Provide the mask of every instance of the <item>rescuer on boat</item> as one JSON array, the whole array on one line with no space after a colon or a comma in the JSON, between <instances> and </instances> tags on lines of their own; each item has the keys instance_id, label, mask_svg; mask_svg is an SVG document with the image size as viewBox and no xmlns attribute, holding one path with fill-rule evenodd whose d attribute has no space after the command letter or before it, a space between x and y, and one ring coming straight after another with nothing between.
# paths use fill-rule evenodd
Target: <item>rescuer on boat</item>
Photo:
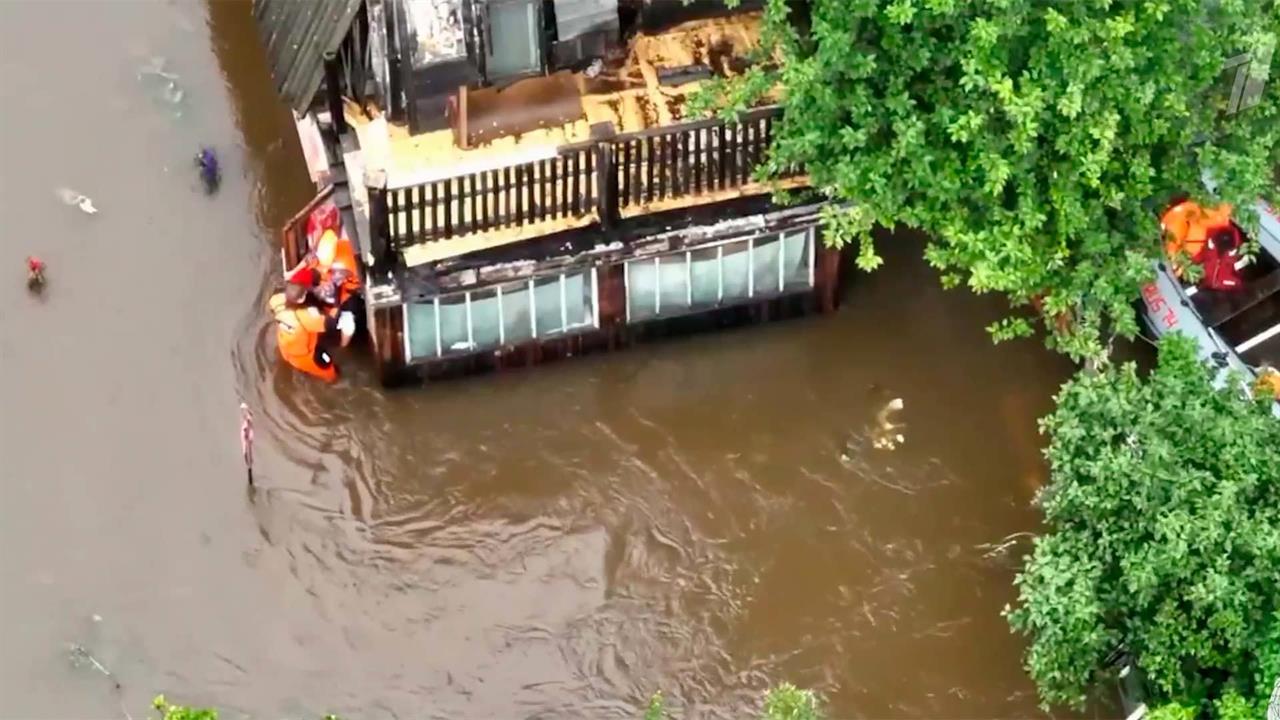
<instances>
[{"instance_id":1,"label":"rescuer on boat","mask_svg":"<svg viewBox=\"0 0 1280 720\"><path fill-rule=\"evenodd\" d=\"M1177 276L1182 277L1186 260L1203 267L1205 272L1201 285L1207 289L1228 290L1239 288L1241 284L1235 265L1240 258L1241 240L1239 232L1231 222L1232 206L1224 203L1209 210L1192 201L1185 200L1169 208L1161 218L1161 224L1168 236L1165 249Z\"/></svg>"},{"instance_id":2,"label":"rescuer on boat","mask_svg":"<svg viewBox=\"0 0 1280 720\"><path fill-rule=\"evenodd\" d=\"M338 373L331 353L338 346L345 347L354 335L356 327L355 316L360 286L354 249L348 237L342 232L339 211L333 203L326 203L312 212L307 221L308 252L298 265L287 274L285 292L272 297L269 303L277 324L277 338L282 357L295 368L329 382L336 381Z\"/></svg>"},{"instance_id":3,"label":"rescuer on boat","mask_svg":"<svg viewBox=\"0 0 1280 720\"><path fill-rule=\"evenodd\" d=\"M305 286L310 301L328 313L339 315L346 313L354 317L359 296L360 285L354 248L345 233L340 233L340 217L335 206L327 204L316 209L307 220L307 233L310 251L289 275L290 282ZM353 332L342 334L341 343L344 348L351 339Z\"/></svg>"},{"instance_id":4,"label":"rescuer on boat","mask_svg":"<svg viewBox=\"0 0 1280 720\"><path fill-rule=\"evenodd\" d=\"M277 329L277 339L281 357L294 368L328 382L336 381L338 373L330 351L338 335L354 331L354 318L347 312L340 317L325 313L315 306L307 304L307 287L290 281L286 286L285 292L274 295L269 299L269 306L274 315Z\"/></svg>"}]
</instances>

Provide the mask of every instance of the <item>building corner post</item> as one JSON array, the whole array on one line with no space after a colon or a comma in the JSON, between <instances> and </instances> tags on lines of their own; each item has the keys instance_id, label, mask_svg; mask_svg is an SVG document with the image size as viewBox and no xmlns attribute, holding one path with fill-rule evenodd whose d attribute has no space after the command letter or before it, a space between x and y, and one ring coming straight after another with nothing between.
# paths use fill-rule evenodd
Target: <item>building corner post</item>
<instances>
[{"instance_id":1,"label":"building corner post","mask_svg":"<svg viewBox=\"0 0 1280 720\"><path fill-rule=\"evenodd\" d=\"M609 142L599 142L591 149L595 154L596 178L596 212L603 230L608 231L615 229L619 221L617 176L616 159L613 144Z\"/></svg>"},{"instance_id":2,"label":"building corner post","mask_svg":"<svg viewBox=\"0 0 1280 720\"><path fill-rule=\"evenodd\" d=\"M381 170L366 170L364 181L369 201L370 249L374 265L389 275L394 267L394 247L391 237L386 172Z\"/></svg>"},{"instance_id":3,"label":"building corner post","mask_svg":"<svg viewBox=\"0 0 1280 720\"><path fill-rule=\"evenodd\" d=\"M347 130L343 108L340 80L340 71L338 58L335 52L330 51L324 54L324 72L327 100L333 129L336 137L340 138Z\"/></svg>"}]
</instances>

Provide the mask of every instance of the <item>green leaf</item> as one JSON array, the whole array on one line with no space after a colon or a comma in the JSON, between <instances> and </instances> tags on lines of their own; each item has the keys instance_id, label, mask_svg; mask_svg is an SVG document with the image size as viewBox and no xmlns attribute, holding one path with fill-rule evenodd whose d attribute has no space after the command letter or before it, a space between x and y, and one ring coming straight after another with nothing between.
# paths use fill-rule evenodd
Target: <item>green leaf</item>
<instances>
[{"instance_id":1,"label":"green leaf","mask_svg":"<svg viewBox=\"0 0 1280 720\"><path fill-rule=\"evenodd\" d=\"M1176 333L1161 340L1157 367L1143 378L1132 364L1081 374L1062 387L1055 412L1041 423L1049 439L1050 480L1038 498L1047 524L1017 582L1019 601L1007 616L1012 627L1030 639L1025 663L1046 704L1080 705L1095 687L1113 682L1103 676L1105 658L1119 646L1134 654L1146 675L1155 701L1173 701L1167 717L1183 717L1176 706L1196 708L1204 697L1237 717L1270 690L1280 666L1280 484L1280 426L1267 406L1248 399L1238 378L1221 388L1214 386L1214 371L1201 362L1193 341Z\"/></svg>"},{"instance_id":2,"label":"green leaf","mask_svg":"<svg viewBox=\"0 0 1280 720\"><path fill-rule=\"evenodd\" d=\"M708 111L735 113L780 85L785 109L769 154L769 169L804 166L819 193L860 213L852 218L830 213L828 240L836 248L856 242L858 266L866 271L880 266L879 256L865 239L873 226L915 228L930 237L929 260L950 283L957 279L979 292L1001 292L1016 306L1043 295L1061 298L1062 313L1045 315L1048 345L1079 360L1098 360L1113 334L1131 338L1138 329L1130 306L1163 251L1155 212L1179 192L1200 195L1200 171L1211 167L1222 186L1218 192L1251 223L1249 207L1263 191L1275 192L1272 174L1280 154L1280 83L1271 78L1255 106L1228 116L1232 78L1223 79L1222 61L1244 48L1260 56L1274 48L1280 14L1276 0L1203 2L1181 0L1069 3L1017 0L958 2L950 0L810 0L807 22L793 24L788 1L769 0L766 9L763 55L776 61L741 78L709 83L703 102Z\"/></svg>"}]
</instances>

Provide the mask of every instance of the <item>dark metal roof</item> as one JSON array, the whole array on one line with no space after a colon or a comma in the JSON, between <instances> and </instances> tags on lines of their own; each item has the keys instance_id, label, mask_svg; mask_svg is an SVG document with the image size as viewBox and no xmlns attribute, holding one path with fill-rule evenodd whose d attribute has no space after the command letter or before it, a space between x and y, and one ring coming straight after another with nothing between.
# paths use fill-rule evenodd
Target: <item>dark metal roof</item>
<instances>
[{"instance_id":1,"label":"dark metal roof","mask_svg":"<svg viewBox=\"0 0 1280 720\"><path fill-rule=\"evenodd\" d=\"M323 57L328 52L336 51L346 35L363 0L253 0L254 15L263 44L266 49L271 74L278 92L295 111L302 112L307 109L319 88L323 75Z\"/></svg>"}]
</instances>

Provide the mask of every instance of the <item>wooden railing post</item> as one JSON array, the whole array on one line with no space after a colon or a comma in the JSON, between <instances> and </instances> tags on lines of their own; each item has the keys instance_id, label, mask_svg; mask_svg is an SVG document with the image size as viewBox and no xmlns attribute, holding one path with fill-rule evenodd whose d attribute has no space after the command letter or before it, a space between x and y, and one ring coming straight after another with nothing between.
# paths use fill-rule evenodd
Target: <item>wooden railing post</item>
<instances>
[{"instance_id":1,"label":"wooden railing post","mask_svg":"<svg viewBox=\"0 0 1280 720\"><path fill-rule=\"evenodd\" d=\"M616 227L619 217L619 209L617 187L617 168L613 142L603 141L597 143L592 150L595 154L596 196L596 212L603 229L609 231Z\"/></svg>"},{"instance_id":2,"label":"wooden railing post","mask_svg":"<svg viewBox=\"0 0 1280 720\"><path fill-rule=\"evenodd\" d=\"M367 171L364 181L368 195L370 230L370 252L376 266L389 273L394 266L394 247L390 233L390 220L388 208L386 181L385 173L380 171Z\"/></svg>"},{"instance_id":3,"label":"wooden railing post","mask_svg":"<svg viewBox=\"0 0 1280 720\"><path fill-rule=\"evenodd\" d=\"M337 55L333 52L327 52L324 57L324 71L328 106L335 135L339 138L347 130L343 108L340 81L340 70Z\"/></svg>"}]
</instances>

